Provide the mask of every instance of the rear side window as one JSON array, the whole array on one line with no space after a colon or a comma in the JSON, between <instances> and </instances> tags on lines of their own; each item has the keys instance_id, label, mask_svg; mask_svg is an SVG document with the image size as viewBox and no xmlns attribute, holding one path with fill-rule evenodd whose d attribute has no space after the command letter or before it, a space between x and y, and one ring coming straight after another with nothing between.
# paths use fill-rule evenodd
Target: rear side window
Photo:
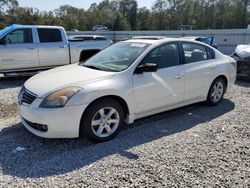
<instances>
[{"instance_id":1,"label":"rear side window","mask_svg":"<svg viewBox=\"0 0 250 188\"><path fill-rule=\"evenodd\" d=\"M153 63L157 64L159 69L178 65L180 64L179 51L178 44L176 43L168 43L158 47L149 53L143 61L143 64L148 63Z\"/></svg>"},{"instance_id":2,"label":"rear side window","mask_svg":"<svg viewBox=\"0 0 250 188\"><path fill-rule=\"evenodd\" d=\"M33 43L32 30L27 28L23 29L18 29L11 32L6 35L4 39L5 40L7 44L16 44L29 43Z\"/></svg>"},{"instance_id":3,"label":"rear side window","mask_svg":"<svg viewBox=\"0 0 250 188\"><path fill-rule=\"evenodd\" d=\"M210 49L202 45L191 43L182 43L182 45L184 53L185 61L187 64L197 62L203 61L211 59L213 55L212 55L213 53Z\"/></svg>"},{"instance_id":4,"label":"rear side window","mask_svg":"<svg viewBox=\"0 0 250 188\"><path fill-rule=\"evenodd\" d=\"M39 39L41 43L46 43L57 42L61 42L62 40L62 38L61 33L59 29L53 29L39 28L38 31Z\"/></svg>"}]
</instances>

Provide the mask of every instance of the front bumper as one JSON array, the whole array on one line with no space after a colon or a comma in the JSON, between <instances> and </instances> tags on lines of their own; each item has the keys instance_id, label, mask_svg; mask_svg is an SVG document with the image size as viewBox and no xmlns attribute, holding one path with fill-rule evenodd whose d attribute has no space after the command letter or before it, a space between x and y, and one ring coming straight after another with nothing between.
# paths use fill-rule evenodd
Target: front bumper
<instances>
[{"instance_id":1,"label":"front bumper","mask_svg":"<svg viewBox=\"0 0 250 188\"><path fill-rule=\"evenodd\" d=\"M237 63L237 77L240 78L245 78L250 79L250 59L246 60L238 60Z\"/></svg>"},{"instance_id":2,"label":"front bumper","mask_svg":"<svg viewBox=\"0 0 250 188\"><path fill-rule=\"evenodd\" d=\"M38 136L48 138L74 138L79 136L79 131L81 118L84 111L87 105L71 106L66 106L62 108L48 109L42 108L38 108L42 100L37 98L31 105L21 104L18 107L21 118L23 124L29 131ZM31 126L32 124L37 125L43 125L47 127L46 131L42 131Z\"/></svg>"}]
</instances>

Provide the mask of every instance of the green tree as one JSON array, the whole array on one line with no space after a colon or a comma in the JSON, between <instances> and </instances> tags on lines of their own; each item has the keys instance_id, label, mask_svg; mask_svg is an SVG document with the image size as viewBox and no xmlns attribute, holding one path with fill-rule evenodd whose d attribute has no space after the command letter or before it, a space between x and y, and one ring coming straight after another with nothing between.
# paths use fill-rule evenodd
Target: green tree
<instances>
[{"instance_id":1,"label":"green tree","mask_svg":"<svg viewBox=\"0 0 250 188\"><path fill-rule=\"evenodd\" d=\"M127 21L130 25L131 30L135 30L136 28L137 22L136 24L137 18L137 14L138 4L136 0L120 0L119 3L119 10L127 20Z\"/></svg>"},{"instance_id":2,"label":"green tree","mask_svg":"<svg viewBox=\"0 0 250 188\"><path fill-rule=\"evenodd\" d=\"M35 8L28 8L20 7L17 0L0 0L0 29L12 23L27 24L62 25L67 30L75 29L82 30L91 30L94 25L102 25L106 26L111 30L163 30L167 29L171 30L176 29L181 25L193 25L193 28L198 29L213 29L236 28L246 28L249 23L250 25L250 12L248 8L250 5L250 0L155 0L155 1L151 9L145 7L141 8L138 8L137 0L104 0L99 3L93 3L88 10L81 9L67 5L63 5L53 11L40 11Z\"/></svg>"},{"instance_id":3,"label":"green tree","mask_svg":"<svg viewBox=\"0 0 250 188\"><path fill-rule=\"evenodd\" d=\"M66 30L77 29L85 30L86 28L86 18L85 11L82 9L80 9L73 7L69 5L63 5L65 6L60 6L58 10L57 8L55 11L55 14L61 26L63 26Z\"/></svg>"},{"instance_id":4,"label":"green tree","mask_svg":"<svg viewBox=\"0 0 250 188\"><path fill-rule=\"evenodd\" d=\"M18 1L16 0L0 0L0 29L6 27L11 21L9 16L11 16L11 12L18 7Z\"/></svg>"},{"instance_id":5,"label":"green tree","mask_svg":"<svg viewBox=\"0 0 250 188\"><path fill-rule=\"evenodd\" d=\"M165 19L164 20L167 7L167 1L165 0L156 0L152 9L153 11L153 15L155 22L156 24L157 22L157 29L160 30L164 30L166 26Z\"/></svg>"},{"instance_id":6,"label":"green tree","mask_svg":"<svg viewBox=\"0 0 250 188\"><path fill-rule=\"evenodd\" d=\"M145 7L138 9L137 18L137 29L140 30L150 30L152 27L152 23L151 14L150 10Z\"/></svg>"}]
</instances>

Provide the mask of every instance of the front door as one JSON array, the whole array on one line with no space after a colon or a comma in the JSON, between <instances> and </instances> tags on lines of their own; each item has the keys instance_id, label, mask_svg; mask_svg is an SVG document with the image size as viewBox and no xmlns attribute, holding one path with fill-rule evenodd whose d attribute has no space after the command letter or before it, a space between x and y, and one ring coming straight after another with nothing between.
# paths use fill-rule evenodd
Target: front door
<instances>
[{"instance_id":1,"label":"front door","mask_svg":"<svg viewBox=\"0 0 250 188\"><path fill-rule=\"evenodd\" d=\"M133 77L134 99L135 110L135 114L141 114L145 113L149 111L160 109L168 106L172 106L183 102L184 92L184 66L180 62L180 57L179 48L177 43L167 43L151 51L142 62L141 64L148 63L154 63L158 65L158 69L157 72L150 73L134 74Z\"/></svg>"},{"instance_id":2,"label":"front door","mask_svg":"<svg viewBox=\"0 0 250 188\"><path fill-rule=\"evenodd\" d=\"M32 29L28 28L25 28L21 29L17 29L12 31L4 36L3 39L6 43L0 45L0 70L3 71L22 70L20 69L34 68L38 67L38 58L37 45L33 41Z\"/></svg>"}]
</instances>

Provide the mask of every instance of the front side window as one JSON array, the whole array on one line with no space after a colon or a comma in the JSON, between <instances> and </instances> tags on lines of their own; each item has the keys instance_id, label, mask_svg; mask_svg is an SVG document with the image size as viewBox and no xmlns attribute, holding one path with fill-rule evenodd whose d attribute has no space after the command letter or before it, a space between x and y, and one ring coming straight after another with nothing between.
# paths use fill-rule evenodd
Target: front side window
<instances>
[{"instance_id":1,"label":"front side window","mask_svg":"<svg viewBox=\"0 0 250 188\"><path fill-rule=\"evenodd\" d=\"M159 47L158 47L149 53L143 61L143 64L148 63L152 63L157 64L159 69L178 65L180 64L179 51L178 44L176 43L167 43L169 44L165 44Z\"/></svg>"},{"instance_id":2,"label":"front side window","mask_svg":"<svg viewBox=\"0 0 250 188\"><path fill-rule=\"evenodd\" d=\"M39 27L38 32L40 43L46 43L57 42L61 42L62 40L62 38L61 33L59 29L50 29L44 28L40 28Z\"/></svg>"},{"instance_id":3,"label":"front side window","mask_svg":"<svg viewBox=\"0 0 250 188\"><path fill-rule=\"evenodd\" d=\"M184 43L182 44L184 53L185 61L187 64L196 62L208 60L209 58L207 52L206 47L198 44L190 43Z\"/></svg>"},{"instance_id":4,"label":"front side window","mask_svg":"<svg viewBox=\"0 0 250 188\"><path fill-rule=\"evenodd\" d=\"M33 43L32 32L32 30L30 29L19 29L15 30L7 34L4 39L7 45L8 44L16 44L20 43L18 44L25 43Z\"/></svg>"},{"instance_id":5,"label":"front side window","mask_svg":"<svg viewBox=\"0 0 250 188\"><path fill-rule=\"evenodd\" d=\"M150 46L150 44L135 42L122 42L115 44L101 51L84 63L81 63L82 66L89 67L89 68L101 70L106 71L119 72L124 70L128 68L140 55L142 53Z\"/></svg>"}]
</instances>

